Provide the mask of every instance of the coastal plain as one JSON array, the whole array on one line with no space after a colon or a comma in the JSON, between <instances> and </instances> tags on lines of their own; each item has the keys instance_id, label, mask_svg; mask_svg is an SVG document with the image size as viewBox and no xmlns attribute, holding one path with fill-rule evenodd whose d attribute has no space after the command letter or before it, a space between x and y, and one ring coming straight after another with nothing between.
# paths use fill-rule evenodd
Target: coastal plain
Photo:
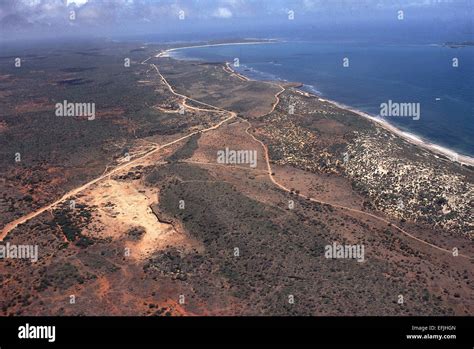
<instances>
[{"instance_id":1,"label":"coastal plain","mask_svg":"<svg viewBox=\"0 0 474 349\"><path fill-rule=\"evenodd\" d=\"M0 110L0 222L2 243L39 245L39 260L35 263L25 260L2 260L0 266L0 315L141 315L148 316L225 315L470 315L474 314L473 217L474 172L471 166L463 165L411 143L366 118L298 89L298 83L268 82L245 79L223 63L180 61L162 54L169 46L102 42L21 52L26 59L21 70L10 63L18 52L0 57L0 91L5 107ZM55 116L54 105L62 100L95 102L97 119ZM325 247L334 243L365 245L365 260L325 258ZM256 152L256 166L218 163L216 153L226 148ZM123 65L124 58L131 58L130 68ZM21 153L21 161L15 161L15 153Z\"/></svg>"}]
</instances>

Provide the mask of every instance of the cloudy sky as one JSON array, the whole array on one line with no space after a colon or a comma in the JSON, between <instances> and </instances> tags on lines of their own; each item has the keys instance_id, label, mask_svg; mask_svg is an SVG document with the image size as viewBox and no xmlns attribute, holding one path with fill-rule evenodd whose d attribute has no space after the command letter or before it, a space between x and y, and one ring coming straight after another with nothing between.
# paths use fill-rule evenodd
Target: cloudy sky
<instances>
[{"instance_id":1,"label":"cloudy sky","mask_svg":"<svg viewBox=\"0 0 474 349\"><path fill-rule=\"evenodd\" d=\"M274 23L288 20L288 11L294 11L295 22L302 21L326 22L333 20L353 20L360 19L367 21L388 18L395 19L395 13L400 9L404 10L408 19L426 16L443 21L456 21L469 19L469 10L472 18L473 0L0 0L0 36L8 37L41 35L89 33L99 32L104 34L134 32L146 33L173 31L185 27L185 23L217 23L222 26L228 25L237 29L239 25Z\"/></svg>"}]
</instances>

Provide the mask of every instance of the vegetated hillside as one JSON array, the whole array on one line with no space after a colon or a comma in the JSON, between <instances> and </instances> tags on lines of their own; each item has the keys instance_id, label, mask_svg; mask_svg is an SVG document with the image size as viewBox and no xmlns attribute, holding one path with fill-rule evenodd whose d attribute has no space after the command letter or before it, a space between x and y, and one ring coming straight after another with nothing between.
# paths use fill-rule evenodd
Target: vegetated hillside
<instances>
[{"instance_id":1,"label":"vegetated hillside","mask_svg":"<svg viewBox=\"0 0 474 349\"><path fill-rule=\"evenodd\" d=\"M156 168L148 179L148 185L160 185L160 203L156 210L162 213L170 220L181 223L188 234L202 243L205 249L202 254L187 254L169 250L169 256L158 253L146 266L147 273L169 273L191 285L202 302L212 304L216 298L235 299L244 306L240 313L247 314L290 315L353 314L448 314L452 312L420 284L411 283L402 278L391 279L383 277L384 273L401 273L400 265L378 258L372 258L363 264L352 260L332 260L324 258L324 246L335 240L344 241L343 231L357 231L357 235L369 228L361 221L352 221L330 208L294 198L300 208L294 211L285 209L283 205L265 205L238 192L233 186L205 174L204 170L188 164L176 164ZM397 305L396 298L401 289L407 295L414 306L404 308ZM289 294L296 298L295 305L288 302ZM179 208L179 200L184 200L184 209ZM388 240L398 241L397 237L389 235ZM236 247L240 256L234 256Z\"/></svg>"}]
</instances>

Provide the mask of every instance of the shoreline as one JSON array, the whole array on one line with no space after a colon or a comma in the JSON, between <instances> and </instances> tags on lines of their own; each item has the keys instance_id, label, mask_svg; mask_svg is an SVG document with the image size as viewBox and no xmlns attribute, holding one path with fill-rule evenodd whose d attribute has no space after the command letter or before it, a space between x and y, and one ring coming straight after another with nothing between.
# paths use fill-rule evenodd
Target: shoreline
<instances>
[{"instance_id":1,"label":"shoreline","mask_svg":"<svg viewBox=\"0 0 474 349\"><path fill-rule=\"evenodd\" d=\"M298 89L298 93L299 93L308 97L316 98L320 101L329 103L341 109L352 112L373 122L377 125L399 137L411 144L415 145L432 152L436 156L444 156L448 161L455 162L467 166L474 166L474 158L466 155L460 154L450 149L426 140L415 134L403 130L385 120L362 111L333 100L328 99L324 99L316 95Z\"/></svg>"},{"instance_id":2,"label":"shoreline","mask_svg":"<svg viewBox=\"0 0 474 349\"><path fill-rule=\"evenodd\" d=\"M300 88L293 87L294 91L307 97L316 98L320 101L329 103L341 109L352 112L371 121L381 127L411 144L418 146L432 153L437 157L442 156L445 160L457 163L464 166L474 166L474 157L461 154L455 151L424 139L420 136L403 130L385 120L362 111L343 104L339 102L321 97L317 95L305 91ZM243 42L215 44L209 44L193 46L186 46L167 49L154 56L158 58L166 57L178 60L180 59L169 55L169 53L182 49L222 46L266 44L282 42L280 41L250 41L248 42ZM230 63L224 61L225 66L234 74L248 81L252 79L236 71L230 67Z\"/></svg>"},{"instance_id":3,"label":"shoreline","mask_svg":"<svg viewBox=\"0 0 474 349\"><path fill-rule=\"evenodd\" d=\"M279 43L284 41L269 40L267 41L257 41L239 42L235 42L211 44L195 45L188 46L178 47L167 49L161 52L157 55L154 57L159 58L165 57L174 58L167 53L183 49L198 48L210 47L223 46L246 45L266 44Z\"/></svg>"}]
</instances>

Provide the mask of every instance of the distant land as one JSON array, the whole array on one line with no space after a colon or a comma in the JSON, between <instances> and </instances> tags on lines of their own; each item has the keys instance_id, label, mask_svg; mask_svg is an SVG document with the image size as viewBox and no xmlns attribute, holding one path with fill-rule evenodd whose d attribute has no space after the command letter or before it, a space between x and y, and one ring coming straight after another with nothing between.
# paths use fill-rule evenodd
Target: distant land
<instances>
[{"instance_id":1,"label":"distant land","mask_svg":"<svg viewBox=\"0 0 474 349\"><path fill-rule=\"evenodd\" d=\"M348 108L385 125L412 142L422 145L441 155L472 165L474 151L472 113L473 103L471 92L474 87L469 75L469 52L455 59L461 62L461 67L450 67L452 58L448 49L441 52L428 45L403 45L399 47L392 45L341 45L342 49L336 44L301 42L275 42L270 47L264 42L253 42L262 45L240 46L246 42L238 44L213 44L179 48L166 51L177 59L198 59L202 61L228 61L233 65L234 57L239 57L239 66L234 69L250 77L261 80L269 80L300 81L304 91L317 95L322 98L335 101L341 107ZM380 104L390 99L397 101L417 101L421 106L421 118L414 120L410 118L390 117L380 117ZM344 54L344 48L352 51L350 67L344 68L339 64ZM397 74L387 76L387 66L397 66ZM293 64L297 58L300 64ZM367 64L372 68L367 71ZM412 51L417 53L414 57Z\"/></svg>"},{"instance_id":2,"label":"distant land","mask_svg":"<svg viewBox=\"0 0 474 349\"><path fill-rule=\"evenodd\" d=\"M110 315L177 316L188 315L371 316L473 315L472 284L474 277L473 168L418 145L392 129L361 114L301 89L300 82L278 80L256 81L235 68L230 61L178 60L168 53L174 48L211 43L156 44L106 41L7 51L0 59L0 93L4 107L0 111L0 221L2 245L34 244L40 249L37 263L14 258L1 261L0 315ZM64 101L95 102L95 118L55 115L55 105ZM11 57L25 56L21 70L14 67ZM222 152L241 156L220 158ZM124 58L130 58L130 66L124 66ZM353 256L351 246L358 246Z\"/></svg>"},{"instance_id":3,"label":"distant land","mask_svg":"<svg viewBox=\"0 0 474 349\"><path fill-rule=\"evenodd\" d=\"M474 41L466 41L462 42L448 42L444 43L444 46L447 46L453 48L458 48L468 46L474 46Z\"/></svg>"}]
</instances>

